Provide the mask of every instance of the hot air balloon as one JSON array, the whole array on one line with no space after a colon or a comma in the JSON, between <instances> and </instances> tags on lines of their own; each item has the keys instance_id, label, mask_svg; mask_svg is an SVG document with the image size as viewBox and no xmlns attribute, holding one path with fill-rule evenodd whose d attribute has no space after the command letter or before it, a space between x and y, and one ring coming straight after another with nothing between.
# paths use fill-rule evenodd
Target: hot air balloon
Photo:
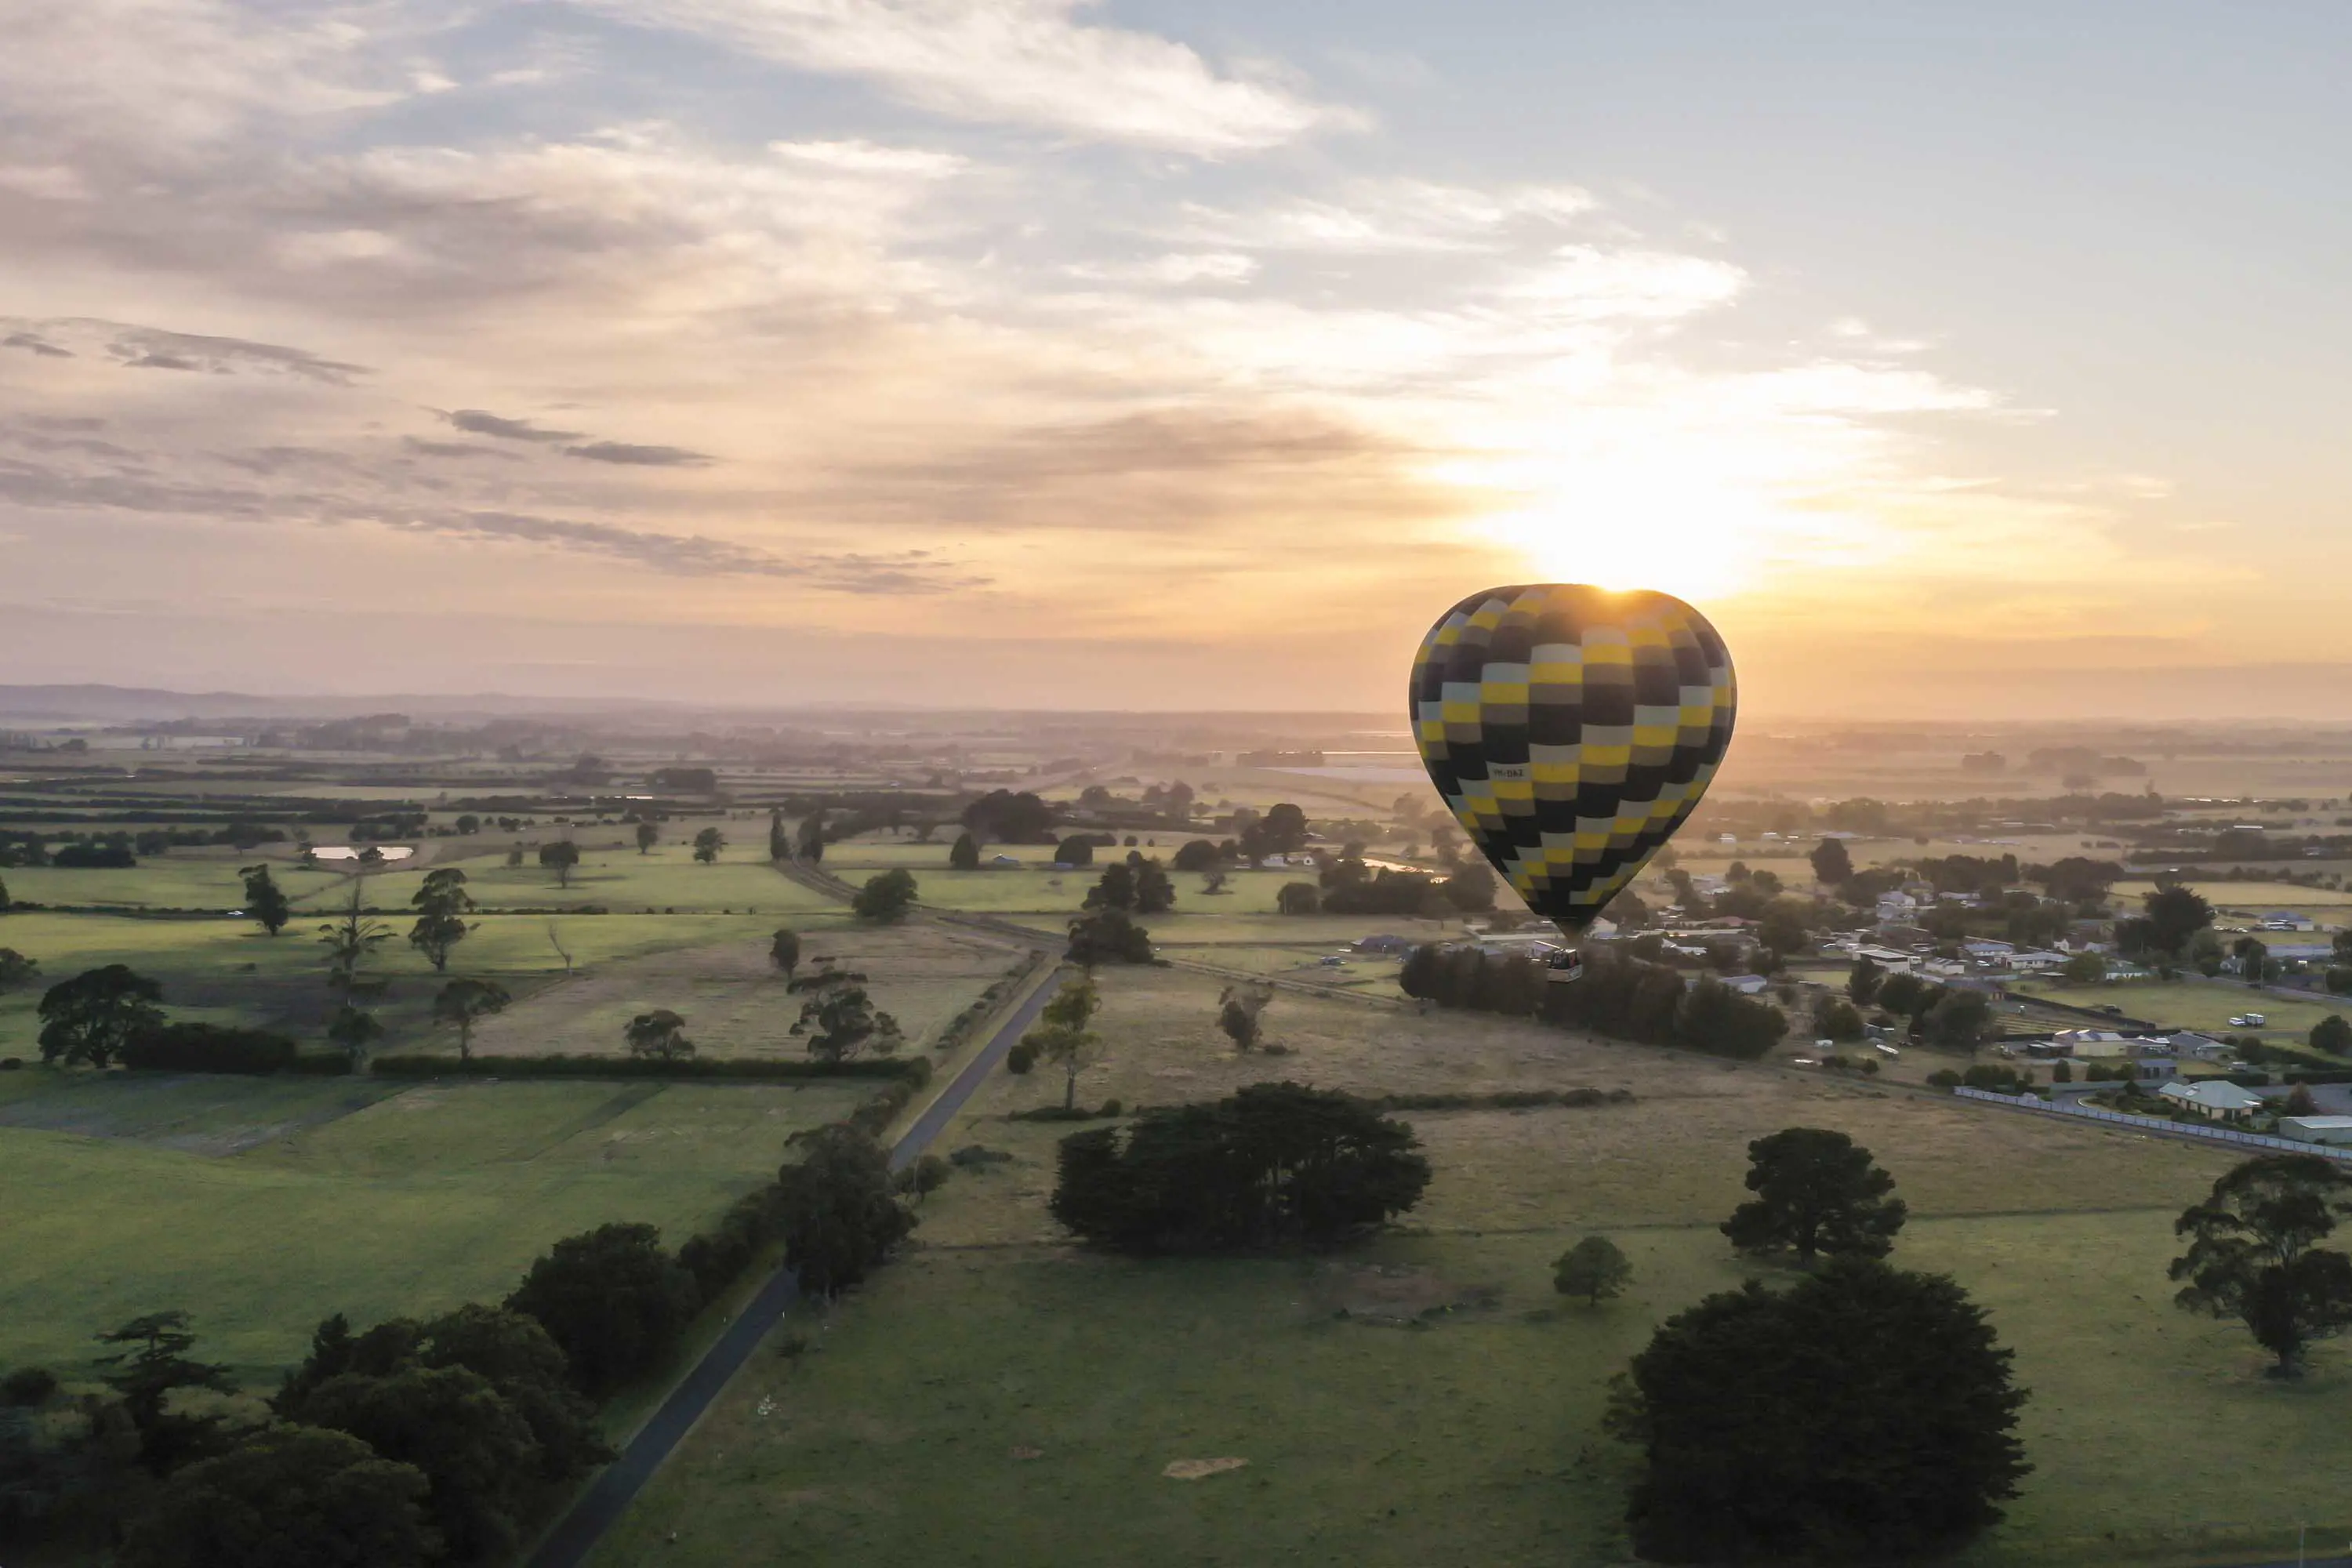
<instances>
[{"instance_id":1,"label":"hot air balloon","mask_svg":"<svg viewBox=\"0 0 2352 1568\"><path fill-rule=\"evenodd\" d=\"M1497 587L1467 596L1440 617L1422 642L1412 669L1412 709L1416 744L1432 779L1471 840L1536 913L1553 921L1572 944L1692 813L1712 779L1732 738L1737 686L1727 646L1701 613L1669 595L1648 591L1616 592L1578 584ZM1572 949L1553 958L1550 979L1576 979L1582 968Z\"/></svg>"}]
</instances>

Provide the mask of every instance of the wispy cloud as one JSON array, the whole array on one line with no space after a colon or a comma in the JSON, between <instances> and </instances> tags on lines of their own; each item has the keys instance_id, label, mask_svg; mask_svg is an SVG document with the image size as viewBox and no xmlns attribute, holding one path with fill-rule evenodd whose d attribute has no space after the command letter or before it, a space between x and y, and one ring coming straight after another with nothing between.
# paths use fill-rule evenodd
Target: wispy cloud
<instances>
[{"instance_id":1,"label":"wispy cloud","mask_svg":"<svg viewBox=\"0 0 2352 1568\"><path fill-rule=\"evenodd\" d=\"M593 461L627 466L664 468L685 468L707 466L715 461L709 455L673 446L632 444L601 440L563 447L565 455Z\"/></svg>"},{"instance_id":2,"label":"wispy cloud","mask_svg":"<svg viewBox=\"0 0 2352 1568\"><path fill-rule=\"evenodd\" d=\"M478 408L442 412L439 416L454 427L464 432L510 440L536 443L556 443L579 439L583 432L542 427L528 420L500 416Z\"/></svg>"},{"instance_id":3,"label":"wispy cloud","mask_svg":"<svg viewBox=\"0 0 2352 1568\"><path fill-rule=\"evenodd\" d=\"M583 0L593 8L639 26L690 32L802 68L868 79L905 101L952 117L1032 126L1082 137L1213 155L1272 147L1324 126L1359 126L1361 114L1314 102L1284 82L1217 71L1191 47L1150 34L1080 21L1085 0Z\"/></svg>"}]
</instances>

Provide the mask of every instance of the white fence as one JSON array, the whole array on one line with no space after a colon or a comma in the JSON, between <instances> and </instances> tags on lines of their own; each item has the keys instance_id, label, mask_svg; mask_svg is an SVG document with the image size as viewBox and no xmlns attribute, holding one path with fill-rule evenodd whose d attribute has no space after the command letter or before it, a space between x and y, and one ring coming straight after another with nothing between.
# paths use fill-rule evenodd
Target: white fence
<instances>
[{"instance_id":1,"label":"white fence","mask_svg":"<svg viewBox=\"0 0 2352 1568\"><path fill-rule=\"evenodd\" d=\"M2111 1111L2077 1103L2046 1102L2032 1095L2012 1096L1962 1087L1952 1089L1956 1097L2041 1114L2092 1120L2126 1127L2143 1132L2248 1147L2252 1149L2319 1155L2340 1161L2352 1161L2352 1148L2335 1147L2231 1130L2225 1127L2168 1121Z\"/></svg>"}]
</instances>

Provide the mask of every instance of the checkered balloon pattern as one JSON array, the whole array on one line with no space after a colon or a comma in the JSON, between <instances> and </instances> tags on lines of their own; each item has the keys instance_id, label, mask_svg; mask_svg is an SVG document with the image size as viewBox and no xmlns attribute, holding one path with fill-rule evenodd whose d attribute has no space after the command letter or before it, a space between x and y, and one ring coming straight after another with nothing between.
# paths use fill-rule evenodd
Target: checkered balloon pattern
<instances>
[{"instance_id":1,"label":"checkered balloon pattern","mask_svg":"<svg viewBox=\"0 0 2352 1568\"><path fill-rule=\"evenodd\" d=\"M1412 701L1416 743L1434 784L1470 838L1532 909L1572 936L1584 930L1687 818L1707 788L1731 741L1737 700L1734 670L1724 641L1698 611L1668 595L1564 584L1498 587L1466 597L1438 620L1422 642L1412 669Z\"/></svg>"}]
</instances>

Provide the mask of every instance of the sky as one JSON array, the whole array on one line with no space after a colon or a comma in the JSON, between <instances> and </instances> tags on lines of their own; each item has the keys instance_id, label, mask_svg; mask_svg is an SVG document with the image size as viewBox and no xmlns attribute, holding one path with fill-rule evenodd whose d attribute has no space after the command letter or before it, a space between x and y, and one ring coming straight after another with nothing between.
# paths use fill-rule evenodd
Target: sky
<instances>
[{"instance_id":1,"label":"sky","mask_svg":"<svg viewBox=\"0 0 2352 1568\"><path fill-rule=\"evenodd\" d=\"M0 684L79 681L283 693L399 691L1036 708L1389 709L1427 624L1479 587L1548 579L1660 588L1689 597L1725 632L1751 714L1908 718L2352 714L2349 354L2347 8L2338 5L2008 4L1204 0L0 0Z\"/></svg>"}]
</instances>

